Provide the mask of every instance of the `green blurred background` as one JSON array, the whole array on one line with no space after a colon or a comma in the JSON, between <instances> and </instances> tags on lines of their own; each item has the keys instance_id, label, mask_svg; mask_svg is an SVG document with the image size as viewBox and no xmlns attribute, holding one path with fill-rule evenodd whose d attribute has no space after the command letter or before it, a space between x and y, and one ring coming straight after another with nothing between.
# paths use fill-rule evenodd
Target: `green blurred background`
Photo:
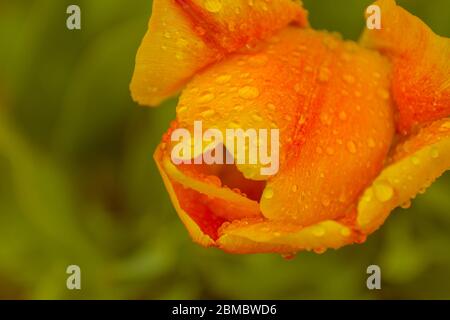
<instances>
[{"instance_id":1,"label":"green blurred background","mask_svg":"<svg viewBox=\"0 0 450 320\"><path fill-rule=\"evenodd\" d=\"M52 0L26 1L0 0L0 298L27 299L73 298L178 299L213 298L289 299L306 298L348 298L367 299L390 298L450 298L450 175L442 176L427 193L414 200L412 209L396 211L382 228L361 245L355 245L321 255L302 253L288 262L277 255L230 255L215 249L205 249L193 244L173 209L152 159L152 153L174 114L175 98L156 109L139 108L130 98L128 87L133 68L135 52L145 31L151 8L151 0L92 0L78 1ZM357 38L364 24L363 10L371 1L349 0L304 0L314 28L340 31L347 38ZM450 2L446 0L412 0L399 2L419 16L438 34L450 36ZM70 31L65 28L66 9L69 4L79 4L82 11L82 31ZM70 264L80 265L82 274L82 291L66 290L66 267ZM370 291L366 288L366 267L376 263L382 268L382 290Z\"/></svg>"}]
</instances>

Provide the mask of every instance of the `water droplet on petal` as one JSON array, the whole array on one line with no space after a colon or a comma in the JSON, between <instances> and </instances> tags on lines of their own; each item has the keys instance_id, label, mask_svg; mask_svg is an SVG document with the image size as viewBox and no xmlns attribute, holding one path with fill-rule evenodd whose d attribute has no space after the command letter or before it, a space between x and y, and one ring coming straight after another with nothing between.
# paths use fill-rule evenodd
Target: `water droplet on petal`
<instances>
[{"instance_id":1,"label":"water droplet on petal","mask_svg":"<svg viewBox=\"0 0 450 320\"><path fill-rule=\"evenodd\" d=\"M331 117L326 113L322 113L320 116L320 120L322 123L326 125L330 125L332 122Z\"/></svg>"},{"instance_id":2,"label":"water droplet on petal","mask_svg":"<svg viewBox=\"0 0 450 320\"><path fill-rule=\"evenodd\" d=\"M411 206L411 201L409 200L405 202L400 205L401 208L406 209L410 208Z\"/></svg>"},{"instance_id":3,"label":"water droplet on petal","mask_svg":"<svg viewBox=\"0 0 450 320\"><path fill-rule=\"evenodd\" d=\"M330 204L330 199L328 197L324 197L322 200L322 204L324 207L328 207Z\"/></svg>"},{"instance_id":4,"label":"water droplet on petal","mask_svg":"<svg viewBox=\"0 0 450 320\"><path fill-rule=\"evenodd\" d=\"M325 229L321 226L314 226L312 232L313 235L317 237L322 237L325 233Z\"/></svg>"},{"instance_id":5,"label":"water droplet on petal","mask_svg":"<svg viewBox=\"0 0 450 320\"><path fill-rule=\"evenodd\" d=\"M380 89L378 92L378 94L380 97L381 98L384 100L390 99L389 98L389 93L388 91L384 89Z\"/></svg>"},{"instance_id":6,"label":"water droplet on petal","mask_svg":"<svg viewBox=\"0 0 450 320\"><path fill-rule=\"evenodd\" d=\"M313 249L315 253L320 254L324 254L322 253L326 252L326 248L322 247L320 248L315 248Z\"/></svg>"},{"instance_id":7,"label":"water droplet on petal","mask_svg":"<svg viewBox=\"0 0 450 320\"><path fill-rule=\"evenodd\" d=\"M330 76L330 71L329 69L325 67L321 67L319 70L318 79L321 82L327 82L329 80Z\"/></svg>"},{"instance_id":8,"label":"water droplet on petal","mask_svg":"<svg viewBox=\"0 0 450 320\"><path fill-rule=\"evenodd\" d=\"M349 237L351 234L351 230L347 227L343 227L340 231L341 235L345 237Z\"/></svg>"},{"instance_id":9,"label":"water droplet on petal","mask_svg":"<svg viewBox=\"0 0 450 320\"><path fill-rule=\"evenodd\" d=\"M255 67L260 67L265 65L268 61L268 57L265 55L259 54L261 55L252 56L249 60L249 64Z\"/></svg>"},{"instance_id":10,"label":"water droplet on petal","mask_svg":"<svg viewBox=\"0 0 450 320\"><path fill-rule=\"evenodd\" d=\"M253 114L252 117L253 120L259 122L263 120L264 119L260 116L256 114Z\"/></svg>"},{"instance_id":11,"label":"water droplet on petal","mask_svg":"<svg viewBox=\"0 0 450 320\"><path fill-rule=\"evenodd\" d=\"M215 113L216 112L212 109L211 109L204 111L199 114L204 118L207 118L212 117Z\"/></svg>"},{"instance_id":12,"label":"water droplet on petal","mask_svg":"<svg viewBox=\"0 0 450 320\"><path fill-rule=\"evenodd\" d=\"M216 83L220 84L224 84L228 82L231 78L231 75L225 74L223 75L218 76L215 80Z\"/></svg>"},{"instance_id":13,"label":"water droplet on petal","mask_svg":"<svg viewBox=\"0 0 450 320\"><path fill-rule=\"evenodd\" d=\"M446 122L441 125L439 130L443 132L450 130L450 121L448 121Z\"/></svg>"},{"instance_id":14,"label":"water droplet on petal","mask_svg":"<svg viewBox=\"0 0 450 320\"><path fill-rule=\"evenodd\" d=\"M430 153L431 157L434 159L438 158L439 156L439 149L435 147L432 147Z\"/></svg>"},{"instance_id":15,"label":"water droplet on petal","mask_svg":"<svg viewBox=\"0 0 450 320\"><path fill-rule=\"evenodd\" d=\"M275 111L276 107L274 104L270 103L268 103L267 106L268 109L273 111L274 109Z\"/></svg>"},{"instance_id":16,"label":"water droplet on petal","mask_svg":"<svg viewBox=\"0 0 450 320\"><path fill-rule=\"evenodd\" d=\"M282 258L286 260L291 260L295 258L296 254L297 253L285 253L281 254Z\"/></svg>"},{"instance_id":17,"label":"water droplet on petal","mask_svg":"<svg viewBox=\"0 0 450 320\"><path fill-rule=\"evenodd\" d=\"M353 141L349 141L347 144L347 148L349 151L349 152L354 154L355 152L356 154L356 146L354 142Z\"/></svg>"},{"instance_id":18,"label":"water droplet on petal","mask_svg":"<svg viewBox=\"0 0 450 320\"><path fill-rule=\"evenodd\" d=\"M220 0L205 0L205 1L204 5L206 10L210 12L215 13L219 12L222 8L222 1Z\"/></svg>"},{"instance_id":19,"label":"water droplet on petal","mask_svg":"<svg viewBox=\"0 0 450 320\"><path fill-rule=\"evenodd\" d=\"M177 52L175 55L176 59L178 60L182 60L183 58L183 54L181 52Z\"/></svg>"},{"instance_id":20,"label":"water droplet on petal","mask_svg":"<svg viewBox=\"0 0 450 320\"><path fill-rule=\"evenodd\" d=\"M199 97L198 102L201 103L207 103L212 101L213 99L214 101L215 95L213 93L209 92L206 93Z\"/></svg>"},{"instance_id":21,"label":"water droplet on petal","mask_svg":"<svg viewBox=\"0 0 450 320\"><path fill-rule=\"evenodd\" d=\"M239 90L239 96L244 99L249 99L249 100L257 98L259 95L259 91L256 87L250 86L245 86L240 89Z\"/></svg>"},{"instance_id":22,"label":"water droplet on petal","mask_svg":"<svg viewBox=\"0 0 450 320\"><path fill-rule=\"evenodd\" d=\"M345 121L347 118L347 113L346 115L345 111L341 111L339 114L339 119L343 121Z\"/></svg>"},{"instance_id":23,"label":"water droplet on petal","mask_svg":"<svg viewBox=\"0 0 450 320\"><path fill-rule=\"evenodd\" d=\"M382 202L386 202L392 199L392 198L394 194L394 190L392 186L387 182L378 182L374 184L374 192L377 199Z\"/></svg>"},{"instance_id":24,"label":"water droplet on petal","mask_svg":"<svg viewBox=\"0 0 450 320\"><path fill-rule=\"evenodd\" d=\"M263 196L263 197L267 199L271 199L273 197L274 193L273 189L271 187L267 187L264 189Z\"/></svg>"},{"instance_id":25,"label":"water droplet on petal","mask_svg":"<svg viewBox=\"0 0 450 320\"><path fill-rule=\"evenodd\" d=\"M347 74L343 75L343 77L344 81L350 84L352 84L356 81L355 80L354 76Z\"/></svg>"},{"instance_id":26,"label":"water droplet on petal","mask_svg":"<svg viewBox=\"0 0 450 320\"><path fill-rule=\"evenodd\" d=\"M176 42L176 44L180 47L186 47L188 45L188 41L182 38L179 38Z\"/></svg>"},{"instance_id":27,"label":"water droplet on petal","mask_svg":"<svg viewBox=\"0 0 450 320\"><path fill-rule=\"evenodd\" d=\"M415 165L419 165L421 161L420 160L417 156L412 156L411 158L411 162Z\"/></svg>"},{"instance_id":28,"label":"water droplet on petal","mask_svg":"<svg viewBox=\"0 0 450 320\"><path fill-rule=\"evenodd\" d=\"M182 107L178 107L177 110L178 113L182 113L187 111L187 107L185 106L180 106Z\"/></svg>"}]
</instances>

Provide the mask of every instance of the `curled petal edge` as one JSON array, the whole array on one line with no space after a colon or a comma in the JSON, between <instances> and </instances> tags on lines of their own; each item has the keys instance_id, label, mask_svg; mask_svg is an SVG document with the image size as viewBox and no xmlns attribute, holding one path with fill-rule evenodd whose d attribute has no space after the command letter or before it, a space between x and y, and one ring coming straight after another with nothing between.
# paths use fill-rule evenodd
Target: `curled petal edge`
<instances>
[{"instance_id":1,"label":"curled petal edge","mask_svg":"<svg viewBox=\"0 0 450 320\"><path fill-rule=\"evenodd\" d=\"M405 205L418 194L422 192L443 173L450 168L450 117L432 123L424 127L415 135L399 145L392 156L392 163L387 166L364 192L359 201L357 211L357 228L365 234L370 234L379 228L387 218L392 210L399 206Z\"/></svg>"}]
</instances>

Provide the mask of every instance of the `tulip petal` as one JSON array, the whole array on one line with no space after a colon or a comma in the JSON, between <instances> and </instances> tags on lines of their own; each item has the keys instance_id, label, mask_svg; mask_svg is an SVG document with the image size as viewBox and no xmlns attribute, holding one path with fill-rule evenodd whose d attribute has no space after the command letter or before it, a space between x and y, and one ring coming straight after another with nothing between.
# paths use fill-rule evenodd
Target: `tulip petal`
<instances>
[{"instance_id":1,"label":"tulip petal","mask_svg":"<svg viewBox=\"0 0 450 320\"><path fill-rule=\"evenodd\" d=\"M221 185L221 181L215 176L200 175L190 168L186 169L186 166L175 166L168 155L167 148L168 144L164 139L155 152L154 157L175 208L194 241L204 246L211 246L218 237L218 230L225 222L245 218L262 218L257 202L240 193L237 189L232 190L225 185ZM167 134L164 138L168 138Z\"/></svg>"},{"instance_id":2,"label":"tulip petal","mask_svg":"<svg viewBox=\"0 0 450 320\"><path fill-rule=\"evenodd\" d=\"M157 105L164 99L174 94L198 71L249 44L268 37L274 32L292 22L303 26L307 25L306 13L299 4L291 0L280 0L268 2L261 0L250 1L244 0L154 0L152 14L146 34L137 53L135 70L131 84L131 91L134 100L143 105Z\"/></svg>"},{"instance_id":3,"label":"tulip petal","mask_svg":"<svg viewBox=\"0 0 450 320\"><path fill-rule=\"evenodd\" d=\"M431 29L419 19L397 5L394 0L381 0L374 3L381 8L381 29L366 30L362 36L361 43L366 46L378 50L390 58L393 64L393 78L391 91L398 110L397 128L399 132L406 134L412 131L415 126L450 116L450 39L435 35Z\"/></svg>"},{"instance_id":4,"label":"tulip petal","mask_svg":"<svg viewBox=\"0 0 450 320\"><path fill-rule=\"evenodd\" d=\"M197 222L182 208L180 204L179 199L175 191L175 184L173 184L161 166L159 159L161 156L159 147L154 156L160 173L173 205L181 220L185 226L194 242L206 247L213 245L214 242L213 239L202 230Z\"/></svg>"},{"instance_id":5,"label":"tulip petal","mask_svg":"<svg viewBox=\"0 0 450 320\"><path fill-rule=\"evenodd\" d=\"M314 251L317 253L323 253L326 249L331 248L336 249L348 244L363 241L365 237L343 223L331 220L327 220L304 228L298 227L293 227L285 223L270 221L252 223L238 222L232 223L221 229L221 235L217 242L218 246L225 251L233 253L273 253L290 254L301 250Z\"/></svg>"},{"instance_id":6,"label":"tulip petal","mask_svg":"<svg viewBox=\"0 0 450 320\"><path fill-rule=\"evenodd\" d=\"M391 158L391 162L365 191L359 201L358 208L357 225L364 233L368 234L376 230L385 220L393 209L403 204L408 204L411 199L424 190L437 178L444 172L450 168L450 119L446 118L432 123L424 127L414 136L399 144Z\"/></svg>"}]
</instances>

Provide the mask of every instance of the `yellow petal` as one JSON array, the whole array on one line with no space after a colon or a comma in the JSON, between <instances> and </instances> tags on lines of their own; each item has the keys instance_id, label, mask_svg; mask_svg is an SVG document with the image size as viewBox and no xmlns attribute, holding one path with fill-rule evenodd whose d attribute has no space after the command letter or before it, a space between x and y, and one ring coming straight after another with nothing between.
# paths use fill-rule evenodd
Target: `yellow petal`
<instances>
[{"instance_id":1,"label":"yellow petal","mask_svg":"<svg viewBox=\"0 0 450 320\"><path fill-rule=\"evenodd\" d=\"M218 237L218 230L225 222L245 218L261 218L258 202L240 194L239 190L232 190L225 185L221 185L221 181L215 176L199 175L194 171L196 164L189 168L185 166L175 166L167 155L167 143L163 141L155 152L154 157L175 208L194 241L204 246L211 246Z\"/></svg>"},{"instance_id":2,"label":"yellow petal","mask_svg":"<svg viewBox=\"0 0 450 320\"><path fill-rule=\"evenodd\" d=\"M432 123L422 128L417 134L398 145L392 157L391 162L374 181L372 185L366 189L359 202L358 207L357 225L364 233L369 234L381 226L392 210L398 206L406 204L420 192L424 190L438 177L444 172L450 168L450 119L444 119Z\"/></svg>"},{"instance_id":3,"label":"yellow petal","mask_svg":"<svg viewBox=\"0 0 450 320\"><path fill-rule=\"evenodd\" d=\"M269 221L246 224L241 222L234 222L221 229L221 235L217 242L218 246L225 251L235 253L251 253L272 252L288 254L303 250L312 250L318 253L323 253L327 248L332 248L336 249L350 243L359 242L365 238L343 223L331 220L327 220L304 228L280 222Z\"/></svg>"},{"instance_id":4,"label":"yellow petal","mask_svg":"<svg viewBox=\"0 0 450 320\"><path fill-rule=\"evenodd\" d=\"M198 224L191 217L184 209L182 209L177 196L175 192L174 186L170 180L168 176L163 169L159 160L161 157L161 152L159 147L154 154L155 160L160 173L171 200L181 220L185 226L189 233L192 239L197 243L206 247L213 245L214 242L209 235L202 231Z\"/></svg>"},{"instance_id":5,"label":"yellow petal","mask_svg":"<svg viewBox=\"0 0 450 320\"><path fill-rule=\"evenodd\" d=\"M301 25L307 25L306 13L299 4L289 0L280 0L268 2L261 0L250 1L244 0L154 0L152 16L149 22L148 30L137 53L135 70L131 84L131 91L134 100L143 105L157 105L164 99L177 92L194 74L212 63L220 60L226 55L258 40L266 38L291 22L296 22Z\"/></svg>"}]
</instances>

